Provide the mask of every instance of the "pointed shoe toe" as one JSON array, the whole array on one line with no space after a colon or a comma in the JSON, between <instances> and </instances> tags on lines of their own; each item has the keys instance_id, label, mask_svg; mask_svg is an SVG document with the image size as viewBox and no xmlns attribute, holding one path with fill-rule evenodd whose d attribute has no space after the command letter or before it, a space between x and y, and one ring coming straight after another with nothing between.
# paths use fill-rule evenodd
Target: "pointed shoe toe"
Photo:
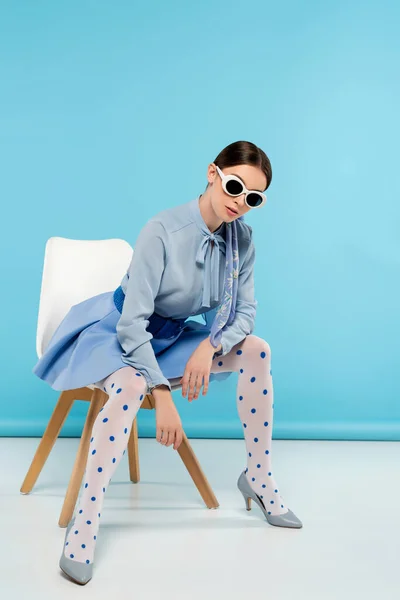
<instances>
[{"instance_id":1,"label":"pointed shoe toe","mask_svg":"<svg viewBox=\"0 0 400 600\"><path fill-rule=\"evenodd\" d=\"M69 532L74 523L75 519L73 517L67 527L65 537L62 553L59 563L61 570L72 579L72 580L81 585L84 585L90 581L92 577L93 573L93 563L88 564L77 561L71 559L66 557L64 553L66 541Z\"/></svg>"},{"instance_id":2,"label":"pointed shoe toe","mask_svg":"<svg viewBox=\"0 0 400 600\"><path fill-rule=\"evenodd\" d=\"M283 527L296 528L301 528L303 527L302 523L290 509L288 509L288 512L281 515L266 515L267 520L271 525Z\"/></svg>"},{"instance_id":3,"label":"pointed shoe toe","mask_svg":"<svg viewBox=\"0 0 400 600\"><path fill-rule=\"evenodd\" d=\"M87 583L92 579L93 571L93 564L88 564L72 560L64 556L63 554L60 559L59 565L62 571L77 583L83 585Z\"/></svg>"}]
</instances>

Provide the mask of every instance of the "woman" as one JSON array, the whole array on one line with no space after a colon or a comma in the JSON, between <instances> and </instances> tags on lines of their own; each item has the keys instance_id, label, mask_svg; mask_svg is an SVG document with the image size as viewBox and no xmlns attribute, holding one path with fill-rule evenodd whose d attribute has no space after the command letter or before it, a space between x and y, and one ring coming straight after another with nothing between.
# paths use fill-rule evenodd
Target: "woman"
<instances>
[{"instance_id":1,"label":"woman","mask_svg":"<svg viewBox=\"0 0 400 600\"><path fill-rule=\"evenodd\" d=\"M170 379L181 378L183 396L190 401L198 398L202 385L205 396L210 381L238 373L237 408L243 426L247 456L247 467L241 474L237 483L249 510L251 498L259 505L269 523L276 526L299 528L303 525L285 504L272 475L271 456L273 409L273 391L270 347L265 340L252 334L256 312L253 277L255 253L251 227L242 220L246 213L265 204L265 191L271 183L272 173L269 159L262 150L250 142L238 141L227 146L207 168L208 183L204 193L187 203L161 211L149 220L137 238L130 267L116 291L101 294L73 306L56 331L45 353L34 368L34 373L58 390L73 389L93 383L110 396L94 423L81 498L75 514L67 528L60 566L74 581L83 584L91 579L95 547L104 496L108 485L125 451L132 423L146 394L151 391L155 400L157 441L176 450L182 441L182 424L172 399ZM187 318L200 314L204 316L205 325Z\"/></svg>"}]
</instances>

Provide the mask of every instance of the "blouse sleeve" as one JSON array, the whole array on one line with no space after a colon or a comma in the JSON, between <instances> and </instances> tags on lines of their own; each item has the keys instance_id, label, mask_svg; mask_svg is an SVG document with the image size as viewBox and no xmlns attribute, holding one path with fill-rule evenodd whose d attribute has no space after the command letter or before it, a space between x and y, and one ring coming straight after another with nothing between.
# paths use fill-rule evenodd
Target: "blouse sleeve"
<instances>
[{"instance_id":1,"label":"blouse sleeve","mask_svg":"<svg viewBox=\"0 0 400 600\"><path fill-rule=\"evenodd\" d=\"M222 346L221 350L215 355L219 356L223 356L230 352L233 346L237 344L244 339L247 335L252 333L254 329L256 313L256 308L258 303L254 295L254 275L255 247L252 238L239 274L235 315L233 322L224 329L222 331L220 342Z\"/></svg>"},{"instance_id":2,"label":"blouse sleeve","mask_svg":"<svg viewBox=\"0 0 400 600\"><path fill-rule=\"evenodd\" d=\"M149 324L149 317L154 313L154 301L157 295L165 265L166 249L165 229L161 223L156 221L148 221L137 237L131 262L127 273L128 277L125 293L125 297L121 315L116 327L117 337L123 349L122 361L138 370L146 379L149 389L162 384L166 385L171 391L171 385L160 369L150 341L154 336L146 330Z\"/></svg>"}]
</instances>

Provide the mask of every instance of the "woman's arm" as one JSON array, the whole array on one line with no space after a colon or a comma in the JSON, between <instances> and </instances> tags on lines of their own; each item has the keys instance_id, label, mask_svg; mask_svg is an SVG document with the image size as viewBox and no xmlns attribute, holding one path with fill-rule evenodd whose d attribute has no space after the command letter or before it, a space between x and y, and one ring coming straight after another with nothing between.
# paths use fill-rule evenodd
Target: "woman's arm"
<instances>
[{"instance_id":1,"label":"woman's arm","mask_svg":"<svg viewBox=\"0 0 400 600\"><path fill-rule=\"evenodd\" d=\"M166 232L161 222L149 220L139 233L135 245L132 260L128 270L128 280L122 313L116 327L118 339L123 349L122 359L124 363L132 366L142 373L150 388L156 385L166 385L171 391L171 386L167 378L165 378L159 366L150 341L154 336L146 330L149 324L149 317L154 313L154 301L158 292L165 265L166 249Z\"/></svg>"}]
</instances>

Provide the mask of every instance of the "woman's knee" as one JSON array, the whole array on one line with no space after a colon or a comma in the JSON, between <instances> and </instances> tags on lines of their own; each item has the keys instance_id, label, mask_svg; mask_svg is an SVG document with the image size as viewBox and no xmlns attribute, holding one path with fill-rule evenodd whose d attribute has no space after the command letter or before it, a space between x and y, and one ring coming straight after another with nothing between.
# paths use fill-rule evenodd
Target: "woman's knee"
<instances>
[{"instance_id":1,"label":"woman's knee","mask_svg":"<svg viewBox=\"0 0 400 600\"><path fill-rule=\"evenodd\" d=\"M106 392L109 394L118 394L123 391L133 395L144 395L147 388L147 383L145 378L138 370L131 366L128 365L116 371L108 377L105 383Z\"/></svg>"},{"instance_id":2,"label":"woman's knee","mask_svg":"<svg viewBox=\"0 0 400 600\"><path fill-rule=\"evenodd\" d=\"M256 355L260 355L267 360L271 360L271 349L267 341L260 337L252 334L246 336L242 346L243 351L250 352Z\"/></svg>"}]
</instances>

